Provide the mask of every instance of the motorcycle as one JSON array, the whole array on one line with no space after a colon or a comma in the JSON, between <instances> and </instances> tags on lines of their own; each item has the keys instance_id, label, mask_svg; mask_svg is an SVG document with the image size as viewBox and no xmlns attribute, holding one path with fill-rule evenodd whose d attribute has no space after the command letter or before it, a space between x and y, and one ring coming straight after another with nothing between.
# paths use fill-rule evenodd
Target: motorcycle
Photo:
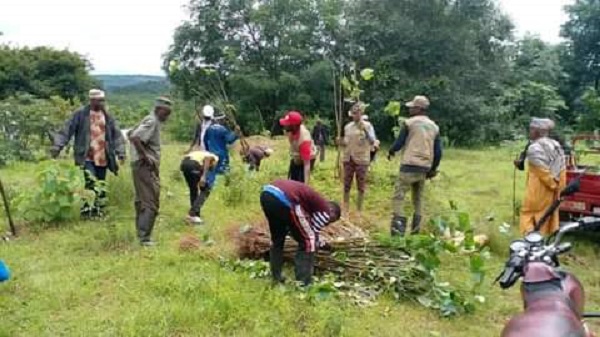
<instances>
[{"instance_id":1,"label":"motorcycle","mask_svg":"<svg viewBox=\"0 0 600 337\"><path fill-rule=\"evenodd\" d=\"M595 337L586 324L583 318L599 317L598 314L584 314L585 294L583 286L575 275L560 269L558 256L571 250L571 243L561 242L565 234L578 230L582 230L600 225L600 217L585 217L573 222L562 223L560 229L553 235L546 239L540 234L539 229L544 222L558 207L563 199L567 196L577 192L580 180L576 179L561 193L560 198L555 201L536 225L534 231L528 234L522 239L514 240L509 247L509 257L502 272L496 280L502 289L508 289L515 285L518 280L522 278L521 293L524 305L524 312L511 319L503 329L501 337L512 337L536 336L545 337Z\"/></svg>"}]
</instances>

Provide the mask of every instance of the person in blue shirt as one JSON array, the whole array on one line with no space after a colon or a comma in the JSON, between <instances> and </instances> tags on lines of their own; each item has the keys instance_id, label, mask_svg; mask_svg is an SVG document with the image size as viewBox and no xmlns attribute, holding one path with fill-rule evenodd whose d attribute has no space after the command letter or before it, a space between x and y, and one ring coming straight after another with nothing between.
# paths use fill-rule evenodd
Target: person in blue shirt
<instances>
[{"instance_id":1,"label":"person in blue shirt","mask_svg":"<svg viewBox=\"0 0 600 337\"><path fill-rule=\"evenodd\" d=\"M10 279L10 272L8 268L1 259L0 261L0 283L4 282Z\"/></svg>"},{"instance_id":2,"label":"person in blue shirt","mask_svg":"<svg viewBox=\"0 0 600 337\"><path fill-rule=\"evenodd\" d=\"M230 163L228 147L238 139L241 132L238 126L232 131L219 123L219 120L215 116L215 110L211 105L205 105L202 111L203 119L196 129L195 136L188 153L196 146L201 150L210 152L218 156L219 160L215 169L217 174L223 174L228 172L230 168L229 161Z\"/></svg>"}]
</instances>

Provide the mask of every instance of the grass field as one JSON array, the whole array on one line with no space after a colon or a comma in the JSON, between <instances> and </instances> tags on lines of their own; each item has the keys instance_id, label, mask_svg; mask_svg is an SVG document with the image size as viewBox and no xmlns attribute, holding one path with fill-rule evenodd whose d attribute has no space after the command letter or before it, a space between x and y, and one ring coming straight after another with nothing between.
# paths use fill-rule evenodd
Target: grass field
<instances>
[{"instance_id":1,"label":"grass field","mask_svg":"<svg viewBox=\"0 0 600 337\"><path fill-rule=\"evenodd\" d=\"M71 223L40 231L24 230L20 238L0 245L0 256L11 268L14 279L0 286L0 336L484 336L499 335L505 320L522 309L517 288L504 292L490 283L503 264L511 235L501 235L497 227L503 222L512 223L513 148L491 148L483 150L447 150L441 166L442 173L426 187L426 214L431 216L447 212L452 199L461 210L469 212L478 232L488 233L492 240L492 257L487 263L488 274L483 292L486 300L473 315L445 319L415 303L398 303L391 298L382 298L373 307L359 308L342 299L300 300L296 291L283 288L272 288L269 280L251 279L244 273L231 272L219 266L218 256L232 256L234 248L230 233L240 226L261 219L258 192L261 185L276 177L285 177L287 169L285 142L262 140L278 149L274 157L266 160L259 174L242 178L240 156L233 154L234 180L228 189L221 178L204 211L206 225L199 229L189 228L183 221L188 205L187 189L178 169L184 145L168 143L163 149L161 211L154 237L160 244L153 249L141 249L135 240L133 217L133 189L129 169L125 168L120 176L110 178L110 217L106 221ZM391 207L390 198L399 161L388 162L382 153L372 170L366 204L365 224L371 231L388 230ZM577 243L574 256L563 259L567 268L575 272L586 286L588 310L600 309L600 266L593 243ZM331 150L327 162L316 167L312 185L328 196L341 198L341 185L333 178L334 154ZM14 189L25 190L33 184L36 166L31 164L15 164L0 171L1 178ZM215 242L192 253L181 253L178 248L179 239L190 232ZM445 259L442 273L448 280L461 281L469 277L456 261ZM518 173L517 196L523 194L524 174Z\"/></svg>"}]
</instances>

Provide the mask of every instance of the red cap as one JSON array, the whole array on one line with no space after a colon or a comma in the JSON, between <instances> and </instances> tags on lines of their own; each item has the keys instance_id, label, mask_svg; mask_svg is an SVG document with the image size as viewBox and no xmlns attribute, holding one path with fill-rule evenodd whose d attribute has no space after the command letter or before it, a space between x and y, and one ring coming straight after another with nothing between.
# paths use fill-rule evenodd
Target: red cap
<instances>
[{"instance_id":1,"label":"red cap","mask_svg":"<svg viewBox=\"0 0 600 337\"><path fill-rule=\"evenodd\" d=\"M291 111L287 113L285 117L279 120L281 126L293 126L302 124L303 118L301 114L299 112L295 111Z\"/></svg>"}]
</instances>

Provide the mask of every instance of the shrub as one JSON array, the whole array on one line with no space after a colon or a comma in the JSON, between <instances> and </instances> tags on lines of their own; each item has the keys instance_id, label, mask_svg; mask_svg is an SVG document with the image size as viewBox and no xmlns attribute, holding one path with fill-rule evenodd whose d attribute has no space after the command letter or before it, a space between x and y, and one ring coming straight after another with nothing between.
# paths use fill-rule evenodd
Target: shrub
<instances>
[{"instance_id":1,"label":"shrub","mask_svg":"<svg viewBox=\"0 0 600 337\"><path fill-rule=\"evenodd\" d=\"M42 165L36 179L37 184L17 197L17 211L20 216L27 221L44 223L44 224L70 221L78 218L80 209L84 202L92 202L94 198L94 192L84 190L84 178L81 170L70 164L52 162L48 164Z\"/></svg>"}]
</instances>

